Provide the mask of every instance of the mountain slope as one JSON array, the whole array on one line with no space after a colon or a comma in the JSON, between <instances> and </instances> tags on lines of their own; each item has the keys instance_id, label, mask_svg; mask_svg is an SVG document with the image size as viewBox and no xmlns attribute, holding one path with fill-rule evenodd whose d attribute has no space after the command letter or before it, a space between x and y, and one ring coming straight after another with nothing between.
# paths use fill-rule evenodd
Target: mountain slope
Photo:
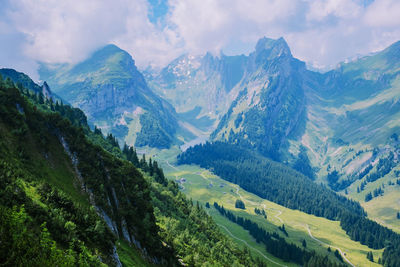
<instances>
[{"instance_id":1,"label":"mountain slope","mask_svg":"<svg viewBox=\"0 0 400 267\"><path fill-rule=\"evenodd\" d=\"M398 192L395 185L399 164L400 152L398 138L400 131L400 67L398 59L400 54L400 41L378 53L344 64L332 71L322 74L306 70L303 63L291 57L290 52L283 41L264 39L259 41L255 52L249 55L249 62L256 62L248 67L245 76L237 87L242 89L215 131L211 136L211 140L222 140L246 147L255 148L264 155L280 161L285 162L312 178L316 177L318 183L325 183L336 191L351 192L352 197L362 202L365 207L371 207L363 200L366 194L371 193L385 201L385 190L378 196L374 191L388 185ZM390 215L382 210L387 223L395 221L398 208L392 208ZM366 184L371 184L365 192L363 190ZM390 194L387 198L392 199L394 194ZM390 187L387 192L393 192Z\"/></svg>"},{"instance_id":2,"label":"mountain slope","mask_svg":"<svg viewBox=\"0 0 400 267\"><path fill-rule=\"evenodd\" d=\"M17 85L18 88L25 88L31 90L35 93L37 93L39 98L41 94L43 98L46 98L54 100L52 101L59 100L60 100L60 97L59 97L52 92L51 91L47 83L48 82L44 82L42 86L37 85L31 78L23 73L19 72L15 71L17 70L4 68L0 70L0 75L2 75L3 79L7 79L8 78Z\"/></svg>"},{"instance_id":3,"label":"mountain slope","mask_svg":"<svg viewBox=\"0 0 400 267\"><path fill-rule=\"evenodd\" d=\"M255 148L262 153L276 159L280 158L280 150L287 145L287 139L295 134L301 127L306 103L304 92L307 80L307 73L304 63L293 58L288 46L282 38L275 40L264 38L258 41L255 52L251 53L248 57L245 75L237 89L238 93L236 98L232 103L228 111L221 120L218 126L211 136L212 140L225 140L232 143L237 143L250 148Z\"/></svg>"},{"instance_id":4,"label":"mountain slope","mask_svg":"<svg viewBox=\"0 0 400 267\"><path fill-rule=\"evenodd\" d=\"M169 263L174 260L163 247L158 236L147 184L140 172L126 162L116 159L99 147L94 145L85 138L84 131L88 129L85 115L80 111L69 107L42 103L30 104L13 86L1 86L1 163L8 168L2 169L5 174L2 189L2 207L15 208L21 213L26 206L27 222L32 221L33 229L41 225L47 228L50 235L50 244L55 241L59 247L70 254L71 260L77 264L81 257L88 257L89 262L99 262L99 256L107 264L120 266L114 243L117 238L125 239L142 249L141 253L148 261ZM132 190L133 185L142 190ZM85 125L85 129L76 126ZM138 216L146 220L137 220ZM29 99L35 103L35 98ZM60 114L65 114L66 120ZM8 250L2 248L2 253ZM69 246L73 250L68 252ZM10 191L14 187L16 191Z\"/></svg>"},{"instance_id":5,"label":"mountain slope","mask_svg":"<svg viewBox=\"0 0 400 267\"><path fill-rule=\"evenodd\" d=\"M309 156L320 178L335 170L339 172L339 182L346 182L340 189L347 186L369 166L376 166L380 158L387 158L390 152L394 152L394 164L397 160L396 141L390 137L400 133L400 126L399 122L400 114L400 66L397 59L400 53L400 44L396 43L379 53L342 65L337 69L318 76L312 90L306 91L307 107L305 130L301 137L292 141L289 149L290 153L296 154L300 146L307 147Z\"/></svg>"},{"instance_id":6,"label":"mountain slope","mask_svg":"<svg viewBox=\"0 0 400 267\"><path fill-rule=\"evenodd\" d=\"M264 266L251 258L248 252L241 250L222 234L209 216L180 193L175 182L165 180L162 170L151 160L147 163L144 156L140 162L132 147L120 150L113 136L103 137L99 128L92 132L87 125L86 117L81 110L50 101L38 102L32 90L19 89L12 83L3 81L0 75L0 212L2 219L0 223L0 234L6 237L0 244L0 263L8 265L38 266L73 265L91 266L131 264L135 266L178 266L177 259L194 266L203 264L226 265L233 262L239 266Z\"/></svg>"},{"instance_id":7,"label":"mountain slope","mask_svg":"<svg viewBox=\"0 0 400 267\"><path fill-rule=\"evenodd\" d=\"M94 53L91 57L80 63L73 66L67 65L47 66L43 65L39 71L41 79L48 81L53 90L74 106L81 108L88 116L89 121L108 133L112 133L120 140L132 145L165 148L174 143L177 124L175 111L172 106L154 94L148 87L142 75L137 69L134 61L128 53L113 45L108 45Z\"/></svg>"}]
</instances>

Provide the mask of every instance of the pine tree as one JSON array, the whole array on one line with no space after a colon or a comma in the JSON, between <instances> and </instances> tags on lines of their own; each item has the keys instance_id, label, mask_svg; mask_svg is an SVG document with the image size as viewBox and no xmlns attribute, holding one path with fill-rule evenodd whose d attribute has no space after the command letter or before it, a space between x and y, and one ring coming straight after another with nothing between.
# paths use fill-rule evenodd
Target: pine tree
<instances>
[{"instance_id":1,"label":"pine tree","mask_svg":"<svg viewBox=\"0 0 400 267\"><path fill-rule=\"evenodd\" d=\"M148 163L149 167L149 172L150 176L153 176L154 174L154 172L152 160L150 157L149 161L149 165Z\"/></svg>"},{"instance_id":2,"label":"pine tree","mask_svg":"<svg viewBox=\"0 0 400 267\"><path fill-rule=\"evenodd\" d=\"M245 205L243 201L239 199L237 199L235 203L235 208L245 209Z\"/></svg>"},{"instance_id":3,"label":"pine tree","mask_svg":"<svg viewBox=\"0 0 400 267\"><path fill-rule=\"evenodd\" d=\"M38 100L39 104L44 104L44 98L43 93L39 92L38 96Z\"/></svg>"},{"instance_id":4,"label":"pine tree","mask_svg":"<svg viewBox=\"0 0 400 267\"><path fill-rule=\"evenodd\" d=\"M266 220L267 218L267 214L266 216L265 210L262 210L262 215L263 215Z\"/></svg>"},{"instance_id":5,"label":"pine tree","mask_svg":"<svg viewBox=\"0 0 400 267\"><path fill-rule=\"evenodd\" d=\"M128 161L130 161L129 148L127 144L125 142L122 150L123 153L126 157Z\"/></svg>"},{"instance_id":6,"label":"pine tree","mask_svg":"<svg viewBox=\"0 0 400 267\"><path fill-rule=\"evenodd\" d=\"M371 200L372 200L373 196L372 198L372 195L370 191L365 197L365 202L367 202Z\"/></svg>"},{"instance_id":7,"label":"pine tree","mask_svg":"<svg viewBox=\"0 0 400 267\"><path fill-rule=\"evenodd\" d=\"M338 250L336 249L334 253L335 257L336 257L341 261L343 262L343 259Z\"/></svg>"},{"instance_id":8,"label":"pine tree","mask_svg":"<svg viewBox=\"0 0 400 267\"><path fill-rule=\"evenodd\" d=\"M145 171L147 172L148 167L147 164L145 154L144 155L143 153L142 158L139 163L140 167Z\"/></svg>"},{"instance_id":9,"label":"pine tree","mask_svg":"<svg viewBox=\"0 0 400 267\"><path fill-rule=\"evenodd\" d=\"M135 166L139 166L139 159L137 155L136 148L133 152L132 161ZM133 150L132 146L131 149Z\"/></svg>"},{"instance_id":10,"label":"pine tree","mask_svg":"<svg viewBox=\"0 0 400 267\"><path fill-rule=\"evenodd\" d=\"M372 262L374 262L372 251L371 251L367 253L367 259L371 261Z\"/></svg>"}]
</instances>

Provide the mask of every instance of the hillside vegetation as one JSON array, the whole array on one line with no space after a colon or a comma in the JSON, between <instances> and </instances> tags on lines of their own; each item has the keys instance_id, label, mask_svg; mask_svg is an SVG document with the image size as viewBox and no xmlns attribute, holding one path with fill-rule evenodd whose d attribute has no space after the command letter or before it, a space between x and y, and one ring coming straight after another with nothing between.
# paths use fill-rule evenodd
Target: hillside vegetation
<instances>
[{"instance_id":1,"label":"hillside vegetation","mask_svg":"<svg viewBox=\"0 0 400 267\"><path fill-rule=\"evenodd\" d=\"M398 259L400 236L387 228L365 218L365 213L359 204L337 195L333 192L314 183L308 178L278 163L273 162L258 155L241 148L224 143L208 143L190 148L178 157L178 163L191 164L198 164L202 167L210 169L222 178L235 183L259 196L290 208L298 209L314 215L325 217L332 220L340 220L341 226L352 239L375 249L385 248L382 259L383 263L389 266L396 266ZM275 163L276 167L272 167Z\"/></svg>"},{"instance_id":2,"label":"hillside vegetation","mask_svg":"<svg viewBox=\"0 0 400 267\"><path fill-rule=\"evenodd\" d=\"M50 266L59 264L69 265L97 266L102 264L117 265L132 262L141 262L147 264L178 265L178 258L193 265L210 264L223 266L232 261L245 266L258 265L247 252L241 250L224 236L202 209L192 204L178 189L174 182L167 182L163 179L162 170L155 164L142 161L140 165L145 171L136 168L119 148L113 136L104 137L98 129L92 132L87 125L85 115L81 111L48 99L25 88L18 89L10 79L4 80L0 78L0 131L1 197L0 207L2 218L0 225L2 236L8 237L1 245L1 262L10 265Z\"/></svg>"}]
</instances>

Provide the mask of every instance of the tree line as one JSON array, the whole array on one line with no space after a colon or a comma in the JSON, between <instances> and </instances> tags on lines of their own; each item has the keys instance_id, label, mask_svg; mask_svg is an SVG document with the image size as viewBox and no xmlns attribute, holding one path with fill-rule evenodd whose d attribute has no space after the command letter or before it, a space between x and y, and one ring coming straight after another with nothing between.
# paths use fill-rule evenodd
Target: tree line
<instances>
[{"instance_id":1,"label":"tree line","mask_svg":"<svg viewBox=\"0 0 400 267\"><path fill-rule=\"evenodd\" d=\"M297 209L307 213L333 220L341 221L341 226L352 239L375 249L385 248L385 252L382 261L390 266L399 266L392 264L398 262L400 254L400 236L387 228L365 218L365 213L359 203L338 195L334 192L320 185L314 183L308 178L284 165L274 162L255 153L230 144L219 142L207 143L190 148L178 156L178 164L197 164L204 168L208 168L225 180L238 184L244 189L268 200L292 209Z\"/></svg>"},{"instance_id":2,"label":"tree line","mask_svg":"<svg viewBox=\"0 0 400 267\"><path fill-rule=\"evenodd\" d=\"M268 232L257 224L249 219L234 215L232 212L219 205L217 202L214 202L213 206L221 215L227 218L231 221L239 225L249 232L250 235L255 239L257 243L261 243L265 245L267 252L285 261L292 262L305 266L309 266L309 263L313 261L326 261L324 266L341 266L341 265L330 261L319 255L317 255L315 251L308 251L305 249L303 249L292 243L288 243L285 239L275 232L272 233Z\"/></svg>"}]
</instances>

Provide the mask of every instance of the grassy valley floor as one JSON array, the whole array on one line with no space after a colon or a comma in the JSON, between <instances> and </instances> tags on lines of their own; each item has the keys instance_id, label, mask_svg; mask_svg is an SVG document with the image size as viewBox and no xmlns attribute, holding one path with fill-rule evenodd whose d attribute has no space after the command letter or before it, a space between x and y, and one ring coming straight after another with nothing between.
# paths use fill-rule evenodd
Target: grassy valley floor
<instances>
[{"instance_id":1,"label":"grassy valley floor","mask_svg":"<svg viewBox=\"0 0 400 267\"><path fill-rule=\"evenodd\" d=\"M279 231L278 226L284 224L289 236L285 239L301 247L304 238L308 249L314 250L323 255L328 255L332 260L336 259L333 252L338 249L345 262L353 266L380 266L376 263L372 263L366 258L367 252L372 251L376 262L382 255L383 250L373 250L350 239L340 226L338 221L332 221L304 213L296 210L292 210L276 204L245 191L239 187L220 178L209 171L194 165L175 166L176 157L180 151L176 147L168 150L150 150L137 151L146 153L146 156L150 156L161 164L167 177L179 181L182 191L190 198L203 204L209 202L211 207L208 211L225 233L241 246L246 246L256 255L263 259L270 266L297 266L292 263L285 262L266 252L264 245L257 243L249 233L238 225L231 222L225 217L221 216L211 205L216 202L235 213L235 215L251 219L270 232L277 232L283 237L283 233ZM235 209L235 203L236 199L242 199L246 206L245 210ZM255 208L264 209L267 214L267 219L253 212ZM327 247L331 247L332 252L328 252Z\"/></svg>"}]
</instances>

